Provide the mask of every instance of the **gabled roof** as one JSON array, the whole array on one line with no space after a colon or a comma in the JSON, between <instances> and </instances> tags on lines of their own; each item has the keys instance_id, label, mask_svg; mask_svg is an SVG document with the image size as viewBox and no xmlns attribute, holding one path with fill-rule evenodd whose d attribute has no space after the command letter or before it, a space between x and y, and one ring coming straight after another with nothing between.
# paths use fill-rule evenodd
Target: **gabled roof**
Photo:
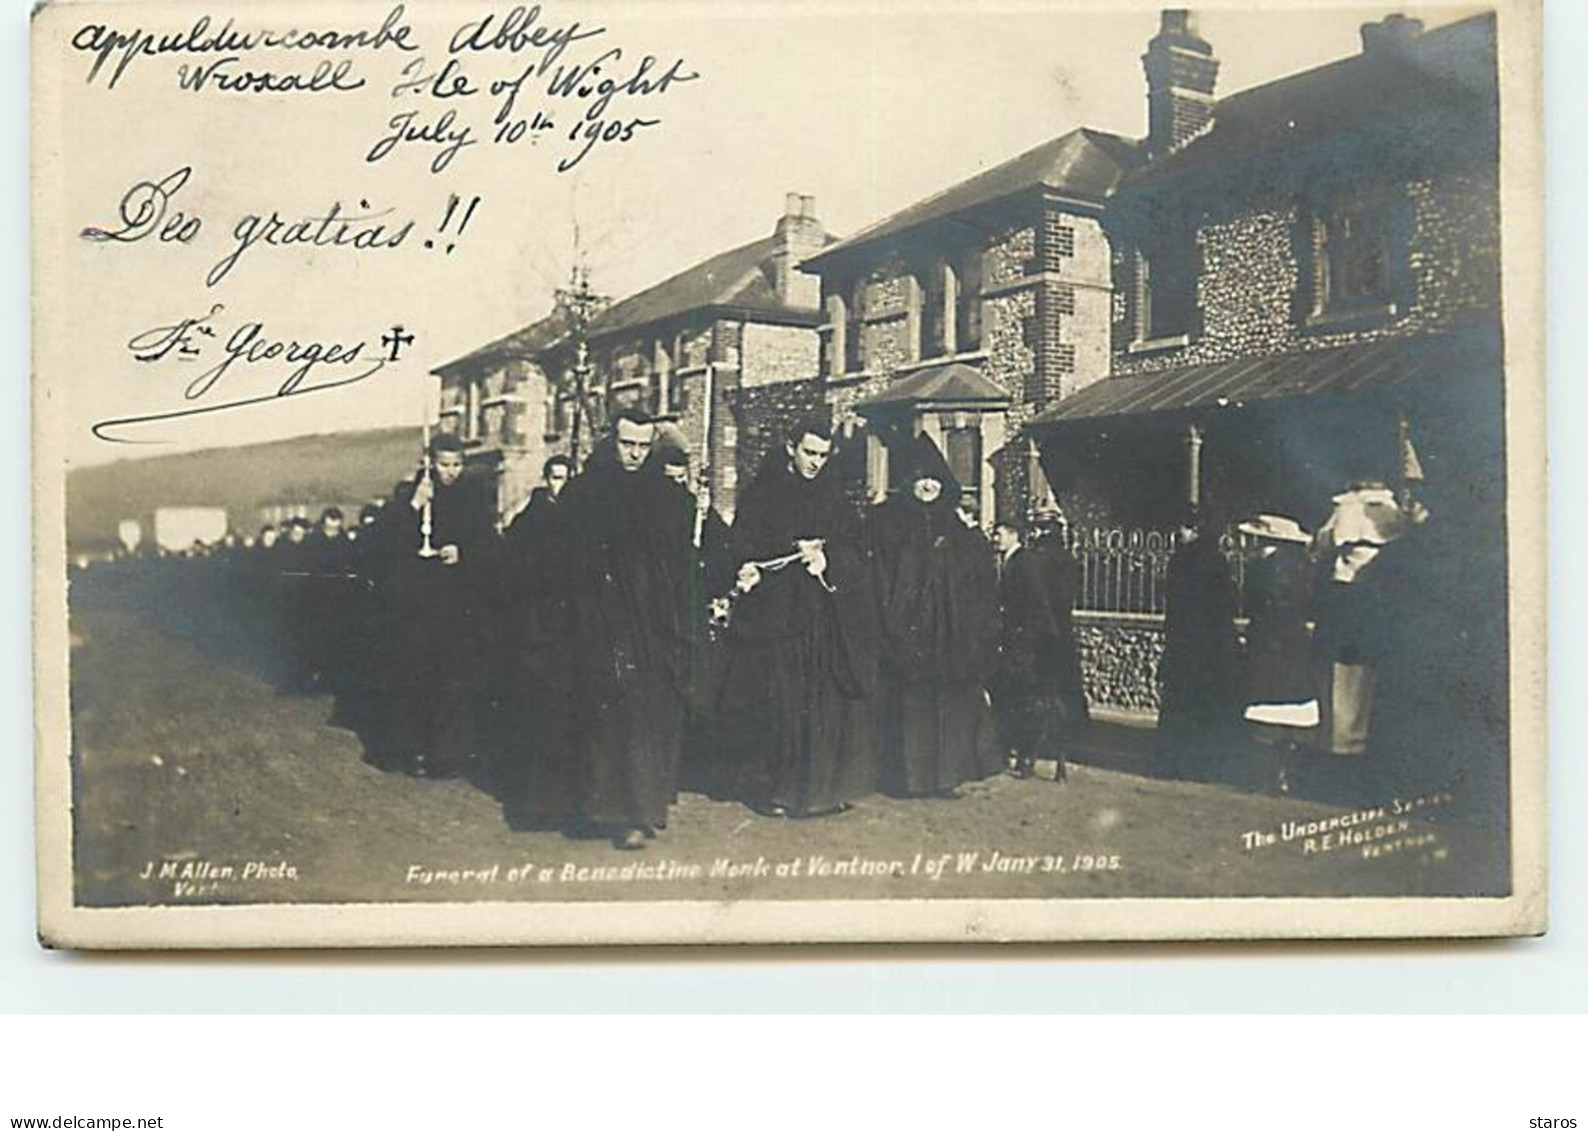
<instances>
[{"instance_id":1,"label":"gabled roof","mask_svg":"<svg viewBox=\"0 0 1588 1131\"><path fill-rule=\"evenodd\" d=\"M1010 395L976 369L962 363L947 363L921 370L892 384L884 390L857 403L855 409L864 416L869 410L881 410L932 403L999 404L1008 405Z\"/></svg>"},{"instance_id":2,"label":"gabled roof","mask_svg":"<svg viewBox=\"0 0 1588 1131\"><path fill-rule=\"evenodd\" d=\"M789 304L777 298L772 260L780 241L775 234L718 254L649 288L617 302L593 322L591 329L592 340L693 312L712 309L727 309L750 314L763 314L777 320L815 323L817 308Z\"/></svg>"},{"instance_id":3,"label":"gabled roof","mask_svg":"<svg viewBox=\"0 0 1588 1131\"><path fill-rule=\"evenodd\" d=\"M1140 186L1155 185L1194 171L1276 175L1273 161L1304 150L1322 150L1325 159L1333 152L1323 148L1343 135L1385 133L1384 154L1392 157L1403 142L1431 152L1461 151L1494 144L1497 101L1494 16L1487 13L1411 36L1401 48L1378 48L1237 93L1217 101L1211 128L1185 146L1130 173L1122 186L1122 195Z\"/></svg>"},{"instance_id":4,"label":"gabled roof","mask_svg":"<svg viewBox=\"0 0 1588 1131\"><path fill-rule=\"evenodd\" d=\"M1126 172L1140 162L1139 143L1107 132L1082 128L1061 136L915 204L832 245L803 261L802 268L818 270L844 253L936 221L1036 189L1086 202L1103 203Z\"/></svg>"},{"instance_id":5,"label":"gabled roof","mask_svg":"<svg viewBox=\"0 0 1588 1131\"><path fill-rule=\"evenodd\" d=\"M530 359L551 348L568 335L572 328L572 316L566 307L558 307L544 319L484 345L469 353L435 368L430 372L439 376L447 376L457 371L487 368L510 361Z\"/></svg>"}]
</instances>

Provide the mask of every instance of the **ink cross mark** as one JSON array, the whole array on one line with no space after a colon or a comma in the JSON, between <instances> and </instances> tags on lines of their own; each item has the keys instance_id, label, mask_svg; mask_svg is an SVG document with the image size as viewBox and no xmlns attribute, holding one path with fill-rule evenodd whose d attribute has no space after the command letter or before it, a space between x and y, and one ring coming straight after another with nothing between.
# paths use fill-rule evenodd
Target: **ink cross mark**
<instances>
[{"instance_id":1,"label":"ink cross mark","mask_svg":"<svg viewBox=\"0 0 1588 1131\"><path fill-rule=\"evenodd\" d=\"M415 339L413 334L405 331L405 328L400 324L396 324L386 335L381 338L381 344L387 347L390 351L388 360L395 362L400 359L400 351L404 346L412 344Z\"/></svg>"}]
</instances>

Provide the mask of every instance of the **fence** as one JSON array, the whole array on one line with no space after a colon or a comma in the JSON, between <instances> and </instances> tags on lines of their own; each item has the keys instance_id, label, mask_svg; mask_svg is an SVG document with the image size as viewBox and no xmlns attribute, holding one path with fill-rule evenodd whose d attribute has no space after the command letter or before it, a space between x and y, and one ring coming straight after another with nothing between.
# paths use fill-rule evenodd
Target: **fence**
<instances>
[{"instance_id":1,"label":"fence","mask_svg":"<svg viewBox=\"0 0 1588 1131\"><path fill-rule=\"evenodd\" d=\"M1097 527L1070 531L1067 543L1079 566L1080 580L1076 609L1086 612L1162 615L1166 608L1168 564L1176 543L1175 534L1155 530ZM1238 595L1244 590L1244 560L1237 538L1225 533L1219 544L1230 566Z\"/></svg>"}]
</instances>

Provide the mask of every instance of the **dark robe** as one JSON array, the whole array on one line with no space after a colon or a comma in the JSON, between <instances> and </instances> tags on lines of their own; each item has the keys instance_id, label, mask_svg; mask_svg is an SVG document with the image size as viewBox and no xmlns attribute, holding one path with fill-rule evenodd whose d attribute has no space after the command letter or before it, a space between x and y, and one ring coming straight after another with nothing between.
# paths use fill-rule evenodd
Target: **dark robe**
<instances>
[{"instance_id":1,"label":"dark robe","mask_svg":"<svg viewBox=\"0 0 1588 1131\"><path fill-rule=\"evenodd\" d=\"M584 757L579 735L576 673L565 657L575 637L572 588L578 574L572 562L566 506L548 488L540 487L504 533L499 587L505 601L499 623L502 636L501 677L504 688L500 714L505 725L497 753L496 784L509 825L518 828L550 827L565 823L579 814Z\"/></svg>"},{"instance_id":2,"label":"dark robe","mask_svg":"<svg viewBox=\"0 0 1588 1131\"><path fill-rule=\"evenodd\" d=\"M349 638L355 590L355 545L342 535L332 538L315 529L298 549L299 575L295 578L297 618L299 637L297 683L300 690L340 691L344 685L348 663Z\"/></svg>"},{"instance_id":3,"label":"dark robe","mask_svg":"<svg viewBox=\"0 0 1588 1131\"><path fill-rule=\"evenodd\" d=\"M713 507L707 506L701 515L698 496L690 503L697 513L691 519L700 533L700 544L695 550L695 571L689 613L694 639L691 651L681 781L685 789L718 798L735 797L734 765L719 747L714 714L717 690L721 681L726 648L712 622L712 601L731 592L736 564L729 561L728 548L730 528Z\"/></svg>"},{"instance_id":4,"label":"dark robe","mask_svg":"<svg viewBox=\"0 0 1588 1131\"><path fill-rule=\"evenodd\" d=\"M350 604L346 614L347 635L343 654L345 667L339 688L337 705L332 722L349 727L362 736L374 736L384 678L384 607L385 577L390 558L380 518L358 526L358 538L350 542L353 580Z\"/></svg>"},{"instance_id":5,"label":"dark robe","mask_svg":"<svg viewBox=\"0 0 1588 1131\"><path fill-rule=\"evenodd\" d=\"M884 744L885 779L890 789L913 797L943 792L1001 771L1005 761L998 747L986 690L995 673L999 630L996 575L992 553L981 534L966 527L955 512L956 491L947 490L930 506L903 492L872 512L873 538L881 582L884 693L880 733ZM935 472L940 483L947 477L946 467Z\"/></svg>"},{"instance_id":6,"label":"dark robe","mask_svg":"<svg viewBox=\"0 0 1588 1131\"><path fill-rule=\"evenodd\" d=\"M474 690L476 678L475 585L489 567L494 541L494 508L480 484L466 475L448 488L435 479L430 546L437 551L448 544L459 546L459 563L448 566L439 557L421 558L421 514L410 506L417 481L399 484L382 520L385 583L382 603L383 678L375 759L383 767L435 776L454 776L468 771L474 752Z\"/></svg>"},{"instance_id":7,"label":"dark robe","mask_svg":"<svg viewBox=\"0 0 1588 1131\"><path fill-rule=\"evenodd\" d=\"M1161 694L1158 728L1159 747L1177 771L1195 774L1224 769L1245 746L1241 724L1241 682L1234 624L1237 600L1235 587L1227 564L1215 541L1205 534L1194 541L1177 546L1167 569L1164 650L1159 670Z\"/></svg>"},{"instance_id":8,"label":"dark robe","mask_svg":"<svg viewBox=\"0 0 1588 1131\"><path fill-rule=\"evenodd\" d=\"M557 658L571 666L582 758L579 786L579 814L593 825L616 830L665 826L670 805L676 800L691 633L687 614L693 575L690 496L651 463L636 472L623 472L610 441L596 447L583 473L568 484L558 505L566 536L556 584L568 591L571 636Z\"/></svg>"},{"instance_id":9,"label":"dark robe","mask_svg":"<svg viewBox=\"0 0 1588 1131\"><path fill-rule=\"evenodd\" d=\"M724 638L714 712L720 752L734 765L738 796L753 808L805 816L830 812L876 789L875 725L871 699L877 679L877 607L872 568L859 519L831 468L809 481L796 473L782 451L774 452L740 497L725 556L732 565L721 572L732 578L742 563L780 558L794 551L799 540L824 539L829 590L798 561L777 571L765 571L754 590L736 599Z\"/></svg>"}]
</instances>

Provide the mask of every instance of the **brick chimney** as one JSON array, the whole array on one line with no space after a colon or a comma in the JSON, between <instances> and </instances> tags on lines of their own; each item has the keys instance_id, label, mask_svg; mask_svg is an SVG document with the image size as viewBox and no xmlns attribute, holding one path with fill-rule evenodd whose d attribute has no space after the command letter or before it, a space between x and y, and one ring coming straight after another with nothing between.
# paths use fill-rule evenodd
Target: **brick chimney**
<instances>
[{"instance_id":1,"label":"brick chimney","mask_svg":"<svg viewBox=\"0 0 1588 1131\"><path fill-rule=\"evenodd\" d=\"M1382 21L1363 24L1360 29L1364 55L1393 54L1402 52L1420 36L1424 26L1421 20L1407 17L1401 14L1391 14Z\"/></svg>"},{"instance_id":2,"label":"brick chimney","mask_svg":"<svg viewBox=\"0 0 1588 1131\"><path fill-rule=\"evenodd\" d=\"M827 233L815 215L814 197L790 192L786 196L785 211L774 229L776 246L771 259L775 291L780 302L789 305L814 309L820 305L820 278L799 271L799 263L826 246Z\"/></svg>"},{"instance_id":3,"label":"brick chimney","mask_svg":"<svg viewBox=\"0 0 1588 1131\"><path fill-rule=\"evenodd\" d=\"M1148 156L1153 159L1172 151L1204 131L1214 117L1214 92L1219 64L1209 44L1197 35L1193 13L1186 9L1163 9L1159 33L1150 41L1142 60L1148 84Z\"/></svg>"}]
</instances>

